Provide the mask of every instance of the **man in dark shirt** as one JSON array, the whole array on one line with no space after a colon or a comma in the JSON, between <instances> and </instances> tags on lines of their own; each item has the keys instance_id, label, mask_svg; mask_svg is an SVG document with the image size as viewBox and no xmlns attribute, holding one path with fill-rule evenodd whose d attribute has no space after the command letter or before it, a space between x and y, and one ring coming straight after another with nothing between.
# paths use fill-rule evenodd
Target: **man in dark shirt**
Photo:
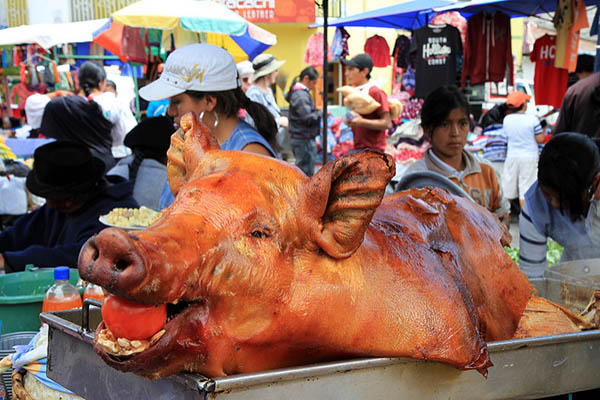
<instances>
[{"instance_id":1,"label":"man in dark shirt","mask_svg":"<svg viewBox=\"0 0 600 400\"><path fill-rule=\"evenodd\" d=\"M98 219L100 215L106 214L116 207L137 208L138 204L132 196L132 188L130 183L119 177L104 177L104 163L99 159L91 155L90 151L82 144L60 141L47 144L36 149L34 156L34 167L27 177L26 186L31 193L46 199L46 204L38 209L21 217L9 228L0 233L0 268L8 272L23 271L27 263L42 267L67 266L75 269L80 248L88 238L105 227Z\"/></svg>"},{"instance_id":2,"label":"man in dark shirt","mask_svg":"<svg viewBox=\"0 0 600 400\"><path fill-rule=\"evenodd\" d=\"M600 73L596 73L592 75L580 80L568 88L562 103L558 119L553 133L570 132L575 132L584 134L592 138L600 138Z\"/></svg>"}]
</instances>

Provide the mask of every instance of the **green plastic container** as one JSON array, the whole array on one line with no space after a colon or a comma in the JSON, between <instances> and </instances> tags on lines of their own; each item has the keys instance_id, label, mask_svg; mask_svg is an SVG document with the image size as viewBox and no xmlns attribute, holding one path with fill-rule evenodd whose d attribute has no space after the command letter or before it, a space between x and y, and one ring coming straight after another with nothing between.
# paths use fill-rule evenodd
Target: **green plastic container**
<instances>
[{"instance_id":1,"label":"green plastic container","mask_svg":"<svg viewBox=\"0 0 600 400\"><path fill-rule=\"evenodd\" d=\"M0 275L0 317L2 334L25 331L35 331L39 330L41 323L39 315L42 311L42 305L45 293L54 283L53 268L38 268L28 265L24 272L22 272ZM79 279L79 275L77 269L70 269L70 283L76 285Z\"/></svg>"}]
</instances>

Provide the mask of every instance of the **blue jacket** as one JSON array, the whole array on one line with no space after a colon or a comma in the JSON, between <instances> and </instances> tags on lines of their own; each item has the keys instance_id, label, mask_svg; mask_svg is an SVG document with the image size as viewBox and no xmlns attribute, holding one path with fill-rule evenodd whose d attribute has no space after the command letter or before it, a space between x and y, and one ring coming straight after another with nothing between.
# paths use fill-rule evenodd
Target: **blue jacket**
<instances>
[{"instance_id":1,"label":"blue jacket","mask_svg":"<svg viewBox=\"0 0 600 400\"><path fill-rule=\"evenodd\" d=\"M290 105L288 117L289 119L289 130L291 137L307 139L312 139L319 135L320 130L321 112L315 106L314 101L308 89L303 86L296 85L288 94L286 98Z\"/></svg>"},{"instance_id":2,"label":"blue jacket","mask_svg":"<svg viewBox=\"0 0 600 400\"><path fill-rule=\"evenodd\" d=\"M132 196L132 189L131 184L120 177L106 177L110 184L105 191L90 201L79 210L71 214L61 213L45 205L34 211L21 217L15 221L14 225L0 233L0 252L4 257L7 271L23 271L28 263L41 267L68 266L76 269L79 252L82 246L89 237L106 227L98 219L100 215L104 215L116 207L137 208L138 204Z\"/></svg>"}]
</instances>

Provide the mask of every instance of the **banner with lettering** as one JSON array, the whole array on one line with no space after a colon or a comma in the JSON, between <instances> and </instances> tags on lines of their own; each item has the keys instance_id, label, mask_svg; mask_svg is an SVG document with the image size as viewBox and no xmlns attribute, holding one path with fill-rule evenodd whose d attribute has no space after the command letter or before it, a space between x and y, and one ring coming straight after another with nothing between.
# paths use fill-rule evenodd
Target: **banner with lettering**
<instances>
[{"instance_id":1,"label":"banner with lettering","mask_svg":"<svg viewBox=\"0 0 600 400\"><path fill-rule=\"evenodd\" d=\"M245 19L254 23L315 23L315 2L312 0L218 0L218 1L237 13Z\"/></svg>"}]
</instances>

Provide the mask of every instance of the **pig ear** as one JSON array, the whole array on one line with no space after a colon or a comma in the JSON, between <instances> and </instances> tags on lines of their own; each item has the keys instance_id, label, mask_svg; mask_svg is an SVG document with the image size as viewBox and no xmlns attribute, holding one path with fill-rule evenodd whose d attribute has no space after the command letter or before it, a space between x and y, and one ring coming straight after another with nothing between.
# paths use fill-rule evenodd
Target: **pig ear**
<instances>
[{"instance_id":1,"label":"pig ear","mask_svg":"<svg viewBox=\"0 0 600 400\"><path fill-rule=\"evenodd\" d=\"M206 152L211 151L218 150L219 146L217 142L209 128L196 118L195 113L190 112L181 117L180 123L180 127L171 137L171 144L167 153L168 159L167 170L171 192L176 196L182 186L198 167Z\"/></svg>"},{"instance_id":2,"label":"pig ear","mask_svg":"<svg viewBox=\"0 0 600 400\"><path fill-rule=\"evenodd\" d=\"M340 158L326 165L317 172L310 181L303 195L303 204L312 239L321 249L333 258L346 258L353 254L361 244L366 230L376 209L379 205L384 195L386 186L395 173L395 163L390 155L373 151L366 151Z\"/></svg>"}]
</instances>

